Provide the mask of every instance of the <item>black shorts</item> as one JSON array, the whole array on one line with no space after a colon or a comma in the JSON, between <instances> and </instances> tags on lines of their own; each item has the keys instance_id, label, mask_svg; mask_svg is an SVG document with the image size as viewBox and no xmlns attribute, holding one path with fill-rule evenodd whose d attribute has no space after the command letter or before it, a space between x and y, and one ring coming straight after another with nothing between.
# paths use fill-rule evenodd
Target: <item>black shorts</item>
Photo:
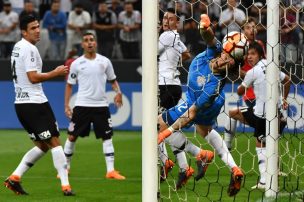
<instances>
[{"instance_id":1,"label":"black shorts","mask_svg":"<svg viewBox=\"0 0 304 202\"><path fill-rule=\"evenodd\" d=\"M258 117L254 114L253 109L252 107L242 107L240 109L245 119L249 126L253 127L255 129L254 132L254 136L260 139L263 138L265 138L266 134L266 119Z\"/></svg>"},{"instance_id":2,"label":"black shorts","mask_svg":"<svg viewBox=\"0 0 304 202\"><path fill-rule=\"evenodd\" d=\"M254 136L258 138L258 139L266 137L266 119L258 117L255 114L254 116L253 108L251 107L242 107L240 109L245 119L249 126L253 127L255 129L254 134ZM282 118L281 120L282 115L279 111L278 113L279 119L278 131L281 135L286 125L286 123Z\"/></svg>"},{"instance_id":3,"label":"black shorts","mask_svg":"<svg viewBox=\"0 0 304 202\"><path fill-rule=\"evenodd\" d=\"M177 85L159 85L159 93L160 107L162 107L166 109L169 109L177 105L177 104L181 98L182 94L182 91L181 86Z\"/></svg>"},{"instance_id":4,"label":"black shorts","mask_svg":"<svg viewBox=\"0 0 304 202\"><path fill-rule=\"evenodd\" d=\"M20 122L24 128L28 133L31 139L35 141L47 140L54 136L58 137L59 135L58 125L55 118L54 114L48 102L40 104L32 103L19 104L15 104L15 108L17 116Z\"/></svg>"},{"instance_id":5,"label":"black shorts","mask_svg":"<svg viewBox=\"0 0 304 202\"><path fill-rule=\"evenodd\" d=\"M68 134L75 136L85 137L90 135L91 124L92 122L93 126L96 138L101 138L104 140L110 139L113 135L112 122L109 109L108 107L86 107L76 106L75 108L74 106L72 118L68 129Z\"/></svg>"}]
</instances>

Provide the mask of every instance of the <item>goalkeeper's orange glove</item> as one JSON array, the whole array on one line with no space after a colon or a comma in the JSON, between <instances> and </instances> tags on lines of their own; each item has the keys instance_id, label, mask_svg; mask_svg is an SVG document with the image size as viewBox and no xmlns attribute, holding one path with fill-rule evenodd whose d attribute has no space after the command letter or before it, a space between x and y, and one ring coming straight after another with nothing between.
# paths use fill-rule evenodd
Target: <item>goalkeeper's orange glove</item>
<instances>
[{"instance_id":1,"label":"goalkeeper's orange glove","mask_svg":"<svg viewBox=\"0 0 304 202\"><path fill-rule=\"evenodd\" d=\"M171 127L167 128L167 129L163 131L158 134L158 144L159 144L165 140L163 139L165 139L171 135L173 133L174 129Z\"/></svg>"},{"instance_id":2,"label":"goalkeeper's orange glove","mask_svg":"<svg viewBox=\"0 0 304 202\"><path fill-rule=\"evenodd\" d=\"M209 16L206 14L201 14L200 19L201 17L200 22L199 26L201 26L198 28L202 29L206 29L211 26L209 25L211 24Z\"/></svg>"}]
</instances>

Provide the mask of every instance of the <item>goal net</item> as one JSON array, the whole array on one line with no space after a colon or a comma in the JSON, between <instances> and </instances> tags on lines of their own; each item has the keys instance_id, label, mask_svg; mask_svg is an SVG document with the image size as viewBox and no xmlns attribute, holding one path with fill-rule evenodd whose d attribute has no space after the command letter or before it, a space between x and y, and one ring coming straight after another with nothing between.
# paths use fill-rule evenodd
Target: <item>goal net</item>
<instances>
[{"instance_id":1,"label":"goal net","mask_svg":"<svg viewBox=\"0 0 304 202\"><path fill-rule=\"evenodd\" d=\"M236 163L243 171L245 175L239 193L233 197L228 197L227 192L231 173L229 169L216 154L209 166L205 176L197 182L194 178L195 174L180 188L176 188L180 170L175 156L168 145L166 155L175 164L163 179L164 163L159 159L159 190L158 197L160 201L264 201L267 197L266 192L270 190L274 192L275 201L304 201L304 143L304 119L303 115L304 109L303 103L304 99L304 53L303 37L304 15L304 3L300 0L284 0L278 1L279 10L274 18L278 19L279 24L278 29L272 36L279 36L277 44L272 44L270 35L267 35L267 29L271 29L271 25L267 25L267 9L269 1L261 0L246 1L239 0L159 0L159 20L161 24L164 13L170 8L174 9L175 13L179 20L178 31L181 40L186 46L192 57L189 61L180 61L177 66L180 73L181 84L184 93L187 89L187 77L191 60L198 54L204 51L207 46L201 37L198 28L201 14L206 14L210 17L211 25L217 39L221 41L228 32L235 31L244 33L247 25L253 18L254 24L251 38L263 43L268 63L274 65L276 70L284 72L291 80L290 90L287 99L288 105L287 109L276 113L275 117L266 120L269 126L274 121L282 120L287 123L283 131L274 141L278 143L277 168L277 187L272 184L273 177L268 177L264 187L260 185L261 175L260 161L253 128L238 121L236 123L235 135L231 140L231 153ZM214 127L224 139L225 124L227 126L227 118L231 109L236 108L240 109L247 104L254 104L254 97L243 98L237 95L237 87L243 82L244 76L239 73L226 75L225 94L225 103ZM180 130L187 139L202 149L214 150L197 132L193 126L189 128ZM196 157L186 153L188 165L197 171ZM278 89L284 89L284 85L279 85L279 78L274 75L276 84L266 81L270 85L278 85ZM262 171L270 176L274 174L264 167ZM269 94L268 101L276 97ZM282 93L278 90L278 96L283 99ZM244 64L239 64L239 71L243 68ZM266 164L270 162L266 155ZM185 101L184 94L180 101ZM280 51L276 54L275 48ZM274 58L279 58L278 63ZM266 113L270 109L265 108Z\"/></svg>"}]
</instances>

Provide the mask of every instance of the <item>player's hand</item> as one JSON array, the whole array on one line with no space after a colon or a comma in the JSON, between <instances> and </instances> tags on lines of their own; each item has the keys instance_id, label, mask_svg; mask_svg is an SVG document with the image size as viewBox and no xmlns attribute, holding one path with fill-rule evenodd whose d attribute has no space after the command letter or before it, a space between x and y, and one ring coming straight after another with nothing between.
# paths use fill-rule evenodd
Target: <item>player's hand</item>
<instances>
[{"instance_id":1,"label":"player's hand","mask_svg":"<svg viewBox=\"0 0 304 202\"><path fill-rule=\"evenodd\" d=\"M117 108L119 108L123 105L122 98L122 94L121 93L117 93L115 97L114 98L114 102Z\"/></svg>"},{"instance_id":2,"label":"player's hand","mask_svg":"<svg viewBox=\"0 0 304 202\"><path fill-rule=\"evenodd\" d=\"M70 120L72 117L72 111L70 107L69 106L65 106L65 114Z\"/></svg>"},{"instance_id":3,"label":"player's hand","mask_svg":"<svg viewBox=\"0 0 304 202\"><path fill-rule=\"evenodd\" d=\"M211 23L210 20L209 16L206 14L202 14L200 17L200 21L199 28L201 29L205 29L209 28Z\"/></svg>"},{"instance_id":4,"label":"player's hand","mask_svg":"<svg viewBox=\"0 0 304 202\"><path fill-rule=\"evenodd\" d=\"M283 105L282 106L283 110L287 110L289 104L288 103L286 99L283 99Z\"/></svg>"},{"instance_id":5,"label":"player's hand","mask_svg":"<svg viewBox=\"0 0 304 202\"><path fill-rule=\"evenodd\" d=\"M69 71L68 66L62 65L59 66L54 70L58 76L62 76L66 75Z\"/></svg>"}]
</instances>

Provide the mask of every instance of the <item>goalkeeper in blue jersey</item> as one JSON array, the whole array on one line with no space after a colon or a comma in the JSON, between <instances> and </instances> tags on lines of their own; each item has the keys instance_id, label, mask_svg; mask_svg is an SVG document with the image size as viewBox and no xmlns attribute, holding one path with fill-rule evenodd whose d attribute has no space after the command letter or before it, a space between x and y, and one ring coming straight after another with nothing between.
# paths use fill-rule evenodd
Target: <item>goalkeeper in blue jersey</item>
<instances>
[{"instance_id":1,"label":"goalkeeper in blue jersey","mask_svg":"<svg viewBox=\"0 0 304 202\"><path fill-rule=\"evenodd\" d=\"M196 124L196 129L199 134L206 139L227 166L229 166L232 172L231 179L228 189L228 195L233 196L237 194L241 187L241 183L244 175L241 170L236 164L227 147L223 140L217 131L213 129L213 124L214 125L222 107L224 105L225 97L223 90L225 82L225 78L230 71L235 71L234 69L236 61L229 54L222 50L222 45L215 37L210 25L210 20L208 16L204 14L201 17L199 30L202 37L206 42L208 47L205 51L197 55L193 60L189 68L188 79L188 88L186 94L186 100L180 104L164 112L160 115L158 120L159 126L158 143L160 143L166 138L172 135L174 137L180 128L188 127L193 124ZM171 144L180 145L182 149L187 147L187 140L184 138L177 138L173 143L171 140ZM188 181L186 177L184 181Z\"/></svg>"}]
</instances>

